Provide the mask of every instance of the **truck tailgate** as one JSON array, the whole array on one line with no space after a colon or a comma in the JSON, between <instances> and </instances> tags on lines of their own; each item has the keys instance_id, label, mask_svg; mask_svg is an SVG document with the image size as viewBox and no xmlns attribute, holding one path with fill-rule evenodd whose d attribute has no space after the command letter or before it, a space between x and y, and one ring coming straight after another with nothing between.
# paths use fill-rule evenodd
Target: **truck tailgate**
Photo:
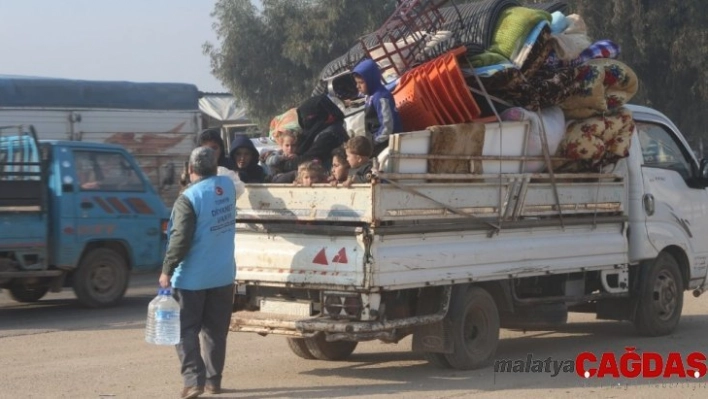
<instances>
[{"instance_id":1,"label":"truck tailgate","mask_svg":"<svg viewBox=\"0 0 708 399\"><path fill-rule=\"evenodd\" d=\"M264 283L270 285L297 286L306 284L309 288L320 287L327 288L338 287L342 288L347 287L351 288L362 287L364 283L364 269L365 247L363 239L362 228L351 227L334 233L326 233L326 228L319 234L303 234L303 230L307 230L309 226L292 225L287 228L281 227L278 232L264 231L237 224L235 259L237 267L237 282L242 283Z\"/></svg>"}]
</instances>

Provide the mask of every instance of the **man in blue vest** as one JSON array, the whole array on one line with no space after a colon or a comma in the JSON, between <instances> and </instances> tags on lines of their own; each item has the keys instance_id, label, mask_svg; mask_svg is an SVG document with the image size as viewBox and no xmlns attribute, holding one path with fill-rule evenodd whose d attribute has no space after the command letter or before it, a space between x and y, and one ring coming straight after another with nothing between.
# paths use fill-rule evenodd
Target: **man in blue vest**
<instances>
[{"instance_id":1,"label":"man in blue vest","mask_svg":"<svg viewBox=\"0 0 708 399\"><path fill-rule=\"evenodd\" d=\"M195 398L205 392L215 394L220 393L222 374L225 361L226 343L234 295L235 266L234 253L236 192L233 182L227 176L217 176L217 166L218 160L214 151L207 147L198 147L191 153L188 167L191 184L178 198L174 204L168 229L168 245L159 282L163 288L173 286L174 296L180 305L181 342L176 346L181 365L181 372L184 382L181 398ZM200 348L200 332L203 338L204 348Z\"/></svg>"}]
</instances>

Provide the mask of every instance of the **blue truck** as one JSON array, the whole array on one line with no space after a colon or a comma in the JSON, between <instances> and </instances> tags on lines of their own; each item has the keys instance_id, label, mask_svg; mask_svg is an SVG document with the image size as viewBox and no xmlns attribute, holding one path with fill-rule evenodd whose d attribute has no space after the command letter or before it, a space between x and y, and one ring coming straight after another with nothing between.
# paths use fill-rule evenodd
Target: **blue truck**
<instances>
[{"instance_id":1,"label":"blue truck","mask_svg":"<svg viewBox=\"0 0 708 399\"><path fill-rule=\"evenodd\" d=\"M122 299L128 286L131 271L159 269L164 254L169 211L131 154L119 145L74 141L39 141L33 127L8 126L0 128L0 288L6 290L13 299L19 302L36 302L50 292L59 292L64 287L72 287L80 303L88 307L108 307L116 304Z\"/></svg>"}]
</instances>

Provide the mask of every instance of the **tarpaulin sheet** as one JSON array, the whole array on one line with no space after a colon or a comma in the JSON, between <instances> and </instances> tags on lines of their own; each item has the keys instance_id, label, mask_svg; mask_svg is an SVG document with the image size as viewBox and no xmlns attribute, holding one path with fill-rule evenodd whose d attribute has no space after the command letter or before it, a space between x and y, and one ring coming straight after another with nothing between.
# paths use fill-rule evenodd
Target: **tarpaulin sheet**
<instances>
[{"instance_id":1,"label":"tarpaulin sheet","mask_svg":"<svg viewBox=\"0 0 708 399\"><path fill-rule=\"evenodd\" d=\"M229 95L205 95L199 99L199 108L201 112L219 121L233 123L250 123L250 119L247 117L245 108L241 107L233 96Z\"/></svg>"},{"instance_id":2,"label":"tarpaulin sheet","mask_svg":"<svg viewBox=\"0 0 708 399\"><path fill-rule=\"evenodd\" d=\"M32 77L12 76L5 75L0 77L0 107L82 108L123 109L158 110L198 110L199 91L195 85L178 83L142 83L115 81L95 81Z\"/></svg>"}]
</instances>

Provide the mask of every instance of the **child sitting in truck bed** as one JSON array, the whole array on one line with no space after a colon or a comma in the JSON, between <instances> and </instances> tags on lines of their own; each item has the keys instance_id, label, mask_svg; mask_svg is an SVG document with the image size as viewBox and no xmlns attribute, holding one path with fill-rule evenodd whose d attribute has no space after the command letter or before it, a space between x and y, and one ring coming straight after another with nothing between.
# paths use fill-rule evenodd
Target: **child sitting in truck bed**
<instances>
[{"instance_id":1,"label":"child sitting in truck bed","mask_svg":"<svg viewBox=\"0 0 708 399\"><path fill-rule=\"evenodd\" d=\"M371 158L373 150L372 142L367 137L361 136L356 136L345 143L346 158L350 168L348 172L348 178L344 185L347 186L356 183L366 183L371 182L372 174L372 162Z\"/></svg>"},{"instance_id":2,"label":"child sitting in truck bed","mask_svg":"<svg viewBox=\"0 0 708 399\"><path fill-rule=\"evenodd\" d=\"M343 146L339 147L332 151L332 166L330 172L329 181L333 187L338 184L345 183L347 180L350 167L347 158L346 152Z\"/></svg>"},{"instance_id":3,"label":"child sitting in truck bed","mask_svg":"<svg viewBox=\"0 0 708 399\"><path fill-rule=\"evenodd\" d=\"M253 143L246 135L236 135L233 140L229 156L233 161L235 165L234 169L238 174L241 181L245 183L263 183L265 180L265 173L261 166L258 165L260 156Z\"/></svg>"},{"instance_id":4,"label":"child sitting in truck bed","mask_svg":"<svg viewBox=\"0 0 708 399\"><path fill-rule=\"evenodd\" d=\"M270 176L274 178L281 174L297 170L299 159L295 151L296 145L296 135L291 131L282 131L279 137L280 150L269 151L263 155L264 162L270 170Z\"/></svg>"},{"instance_id":5,"label":"child sitting in truck bed","mask_svg":"<svg viewBox=\"0 0 708 399\"><path fill-rule=\"evenodd\" d=\"M298 175L294 182L295 185L308 187L314 184L327 182L327 176L325 170L319 161L308 161L298 165Z\"/></svg>"}]
</instances>

